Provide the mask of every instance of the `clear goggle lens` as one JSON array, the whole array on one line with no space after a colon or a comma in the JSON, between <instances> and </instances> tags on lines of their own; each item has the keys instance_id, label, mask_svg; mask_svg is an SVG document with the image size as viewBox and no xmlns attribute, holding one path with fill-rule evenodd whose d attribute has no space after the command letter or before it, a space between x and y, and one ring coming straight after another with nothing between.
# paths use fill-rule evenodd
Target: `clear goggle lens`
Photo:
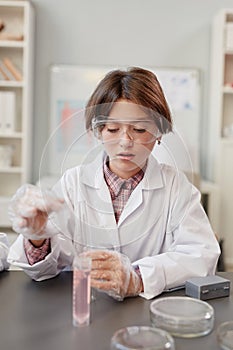
<instances>
[{"instance_id":1,"label":"clear goggle lens","mask_svg":"<svg viewBox=\"0 0 233 350\"><path fill-rule=\"evenodd\" d=\"M128 138L137 143L149 143L157 139L162 136L162 135L158 128L153 120L149 119L139 119L135 120L117 119L107 118L104 116L97 116L92 121L92 129L96 137L102 140L102 142L113 142L118 140L125 136L123 135L127 134Z\"/></svg>"}]
</instances>

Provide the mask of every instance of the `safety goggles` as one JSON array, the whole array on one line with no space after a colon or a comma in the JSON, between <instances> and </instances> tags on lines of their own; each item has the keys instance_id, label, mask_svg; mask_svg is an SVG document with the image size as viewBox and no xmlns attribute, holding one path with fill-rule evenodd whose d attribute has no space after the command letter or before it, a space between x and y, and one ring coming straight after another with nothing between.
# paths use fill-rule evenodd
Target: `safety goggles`
<instances>
[{"instance_id":1,"label":"safety goggles","mask_svg":"<svg viewBox=\"0 0 233 350\"><path fill-rule=\"evenodd\" d=\"M116 119L108 118L102 115L97 117L93 118L92 123L92 128L94 135L104 143L107 142L116 142L121 139L125 137L125 134L131 140L137 143L149 143L154 141L162 136L162 135L155 123L155 121L150 119L138 119L134 120L120 119Z\"/></svg>"}]
</instances>

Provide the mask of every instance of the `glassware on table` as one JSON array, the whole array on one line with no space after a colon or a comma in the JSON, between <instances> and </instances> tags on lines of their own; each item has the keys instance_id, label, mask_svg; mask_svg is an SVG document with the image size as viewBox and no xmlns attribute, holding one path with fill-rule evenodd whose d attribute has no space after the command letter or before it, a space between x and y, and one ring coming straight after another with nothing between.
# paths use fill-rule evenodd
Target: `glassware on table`
<instances>
[{"instance_id":1,"label":"glassware on table","mask_svg":"<svg viewBox=\"0 0 233 350\"><path fill-rule=\"evenodd\" d=\"M81 254L74 257L73 264L73 326L80 326L89 325L90 321L90 298L91 300L90 293L91 289L90 282L91 262L91 258L85 256Z\"/></svg>"},{"instance_id":2,"label":"glassware on table","mask_svg":"<svg viewBox=\"0 0 233 350\"><path fill-rule=\"evenodd\" d=\"M111 239L111 228L101 226L101 222L102 212L99 213L100 216L98 225L92 224L90 218L91 214L91 210L87 202L81 201L78 205L78 212L79 216L78 219L77 232L76 243L75 241L76 247L76 251L83 252L92 251L115 250L114 239ZM91 301L95 301L97 298L96 288L92 287L91 290Z\"/></svg>"},{"instance_id":3,"label":"glassware on table","mask_svg":"<svg viewBox=\"0 0 233 350\"><path fill-rule=\"evenodd\" d=\"M111 340L111 350L134 350L138 349L145 350L175 350L174 340L170 334L163 330L155 328L144 326L132 326L128 327L122 328L115 332Z\"/></svg>"},{"instance_id":4,"label":"glassware on table","mask_svg":"<svg viewBox=\"0 0 233 350\"><path fill-rule=\"evenodd\" d=\"M217 341L219 345L221 350L233 350L233 321L228 321L223 323L222 323L218 326L217 331Z\"/></svg>"},{"instance_id":5,"label":"glassware on table","mask_svg":"<svg viewBox=\"0 0 233 350\"><path fill-rule=\"evenodd\" d=\"M150 304L150 316L152 325L155 327L161 328L165 330L175 336L185 338L192 338L206 335L212 331L214 324L214 311L213 307L206 302L196 299L188 297L180 297L166 297L157 299Z\"/></svg>"}]
</instances>

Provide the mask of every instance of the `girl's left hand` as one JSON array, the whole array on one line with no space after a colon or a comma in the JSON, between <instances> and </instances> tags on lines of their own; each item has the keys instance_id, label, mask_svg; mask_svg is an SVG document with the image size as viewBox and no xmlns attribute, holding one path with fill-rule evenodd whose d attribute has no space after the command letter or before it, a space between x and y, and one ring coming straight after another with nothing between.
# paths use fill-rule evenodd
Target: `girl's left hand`
<instances>
[{"instance_id":1,"label":"girl's left hand","mask_svg":"<svg viewBox=\"0 0 233 350\"><path fill-rule=\"evenodd\" d=\"M91 286L105 292L109 295L118 300L122 300L128 296L135 296L139 294L143 290L143 286L142 281L140 277L135 271L128 257L127 256L115 251L101 250L94 250L84 253L92 258Z\"/></svg>"}]
</instances>

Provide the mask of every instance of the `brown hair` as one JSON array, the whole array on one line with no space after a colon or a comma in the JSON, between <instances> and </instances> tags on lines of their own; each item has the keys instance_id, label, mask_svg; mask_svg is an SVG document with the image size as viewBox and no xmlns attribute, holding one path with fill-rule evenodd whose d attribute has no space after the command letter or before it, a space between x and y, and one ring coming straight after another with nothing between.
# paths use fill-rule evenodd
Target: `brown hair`
<instances>
[{"instance_id":1,"label":"brown hair","mask_svg":"<svg viewBox=\"0 0 233 350\"><path fill-rule=\"evenodd\" d=\"M172 131L172 119L170 111L162 89L158 80L154 73L145 69L137 67L132 67L125 70L114 70L107 73L97 86L87 103L85 112L86 124L86 129L91 129L91 123L93 118L98 115L108 116L112 108L114 103L121 99L126 99L133 103L137 104L145 110L146 114L148 114L154 119L157 126L162 134Z\"/></svg>"}]
</instances>

